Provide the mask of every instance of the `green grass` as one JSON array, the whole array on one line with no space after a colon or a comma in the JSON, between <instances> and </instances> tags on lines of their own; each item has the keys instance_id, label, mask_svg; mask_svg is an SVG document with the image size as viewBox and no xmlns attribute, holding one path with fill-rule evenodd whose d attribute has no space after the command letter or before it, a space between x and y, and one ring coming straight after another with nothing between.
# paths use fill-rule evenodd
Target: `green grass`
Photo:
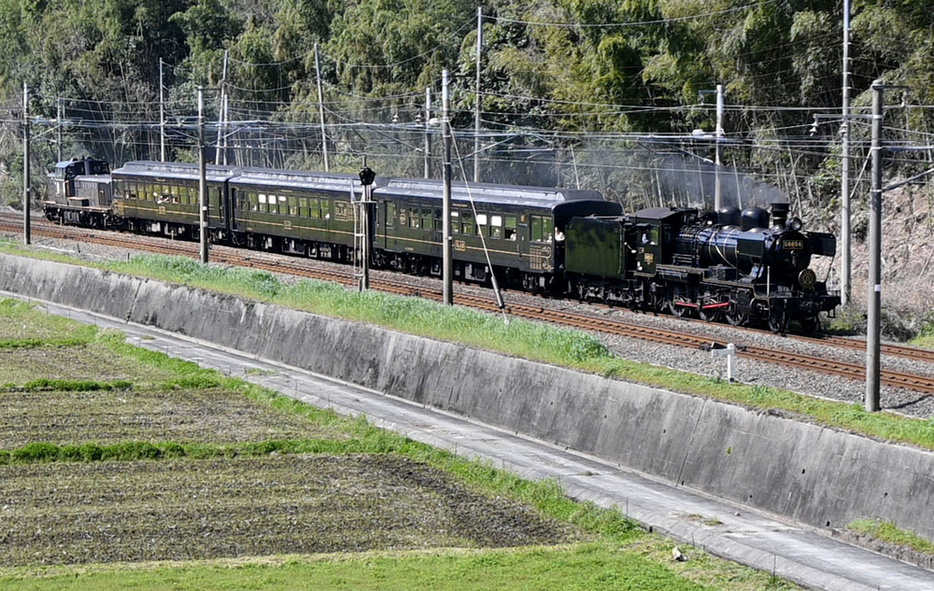
<instances>
[{"instance_id":1,"label":"green grass","mask_svg":"<svg viewBox=\"0 0 934 591\"><path fill-rule=\"evenodd\" d=\"M0 465L20 463L57 462L126 461L172 459L180 458L203 459L230 457L253 457L274 454L326 454L330 455L388 453L398 452L404 449L404 445L386 445L385 442L359 439L341 440L322 439L318 440L273 440L226 444L213 444L131 441L108 445L89 443L74 445L59 445L42 442L31 443L13 450L0 450Z\"/></svg>"},{"instance_id":2,"label":"green grass","mask_svg":"<svg viewBox=\"0 0 934 591\"><path fill-rule=\"evenodd\" d=\"M893 523L874 520L860 519L850 523L847 529L857 533L886 543L909 548L920 553L934 556L934 543L908 531L900 529Z\"/></svg>"},{"instance_id":3,"label":"green grass","mask_svg":"<svg viewBox=\"0 0 934 591\"><path fill-rule=\"evenodd\" d=\"M90 343L96 336L99 327L80 324L65 318L41 313L33 304L11 299L0 300L0 349L29 348L39 346L73 346Z\"/></svg>"},{"instance_id":4,"label":"green grass","mask_svg":"<svg viewBox=\"0 0 934 591\"><path fill-rule=\"evenodd\" d=\"M934 349L934 320L925 322L919 335L909 342L909 345L922 348Z\"/></svg>"},{"instance_id":5,"label":"green grass","mask_svg":"<svg viewBox=\"0 0 934 591\"><path fill-rule=\"evenodd\" d=\"M710 559L698 556L697 561L665 565L625 547L601 542L564 547L530 548L484 551L462 550L398 553L366 553L358 555L307 557L282 557L254 562L233 561L208 565L155 565L127 570L91 569L30 579L0 578L0 589L56 591L60 590L107 591L122 589L172 589L177 591L211 589L315 590L394 591L478 591L485 590L586 591L621 590L644 591L697 591L716 588L724 582L734 584L733 588L753 590L792 588L760 574L750 577L745 573L725 573L731 581L723 581L711 576L696 576ZM701 582L685 579L683 573L690 570ZM640 549L651 555L644 543Z\"/></svg>"}]
</instances>

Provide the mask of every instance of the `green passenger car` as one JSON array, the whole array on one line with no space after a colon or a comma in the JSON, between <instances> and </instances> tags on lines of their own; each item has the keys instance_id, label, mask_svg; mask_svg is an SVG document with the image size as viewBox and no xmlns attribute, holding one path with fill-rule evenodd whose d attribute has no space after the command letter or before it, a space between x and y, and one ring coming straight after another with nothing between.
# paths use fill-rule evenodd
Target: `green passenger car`
<instances>
[{"instance_id":1,"label":"green passenger car","mask_svg":"<svg viewBox=\"0 0 934 591\"><path fill-rule=\"evenodd\" d=\"M358 175L337 173L318 173L252 168L243 168L229 183L231 206L233 210L232 231L249 246L349 262L354 242L354 210L352 200L362 198L362 187Z\"/></svg>"},{"instance_id":2,"label":"green passenger car","mask_svg":"<svg viewBox=\"0 0 934 591\"><path fill-rule=\"evenodd\" d=\"M190 239L198 238L200 183L199 167L194 164L133 161L112 172L113 186L113 213L121 219L126 228L130 230ZM209 166L206 171L208 200L207 222L209 231L213 239L222 240L228 238L231 212L226 200L226 183L233 175L233 171L226 167Z\"/></svg>"},{"instance_id":3,"label":"green passenger car","mask_svg":"<svg viewBox=\"0 0 934 591\"><path fill-rule=\"evenodd\" d=\"M451 190L454 275L462 280L487 281L490 271L487 256L494 269L500 269L514 282L521 282L527 290L551 289L552 278L563 271L566 225L572 217L580 215L620 215L621 209L618 204L606 201L595 191L523 186L453 183ZM380 264L406 271L440 275L442 252L442 182L428 179L390 179L374 190L377 212L375 247Z\"/></svg>"}]
</instances>

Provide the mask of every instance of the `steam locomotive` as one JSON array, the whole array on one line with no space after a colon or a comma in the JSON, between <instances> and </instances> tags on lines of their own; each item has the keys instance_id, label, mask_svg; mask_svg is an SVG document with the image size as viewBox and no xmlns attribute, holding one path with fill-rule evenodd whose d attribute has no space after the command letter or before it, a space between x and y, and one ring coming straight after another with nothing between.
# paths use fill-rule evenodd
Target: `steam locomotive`
<instances>
[{"instance_id":1,"label":"steam locomotive","mask_svg":"<svg viewBox=\"0 0 934 591\"><path fill-rule=\"evenodd\" d=\"M452 183L453 275L461 281L489 282L493 273L501 283L536 293L625 306L740 325L763 323L776 332L785 332L794 321L806 332L818 328L820 313L832 314L841 301L810 267L812 256L835 256L835 240L832 234L802 231L802 220L790 216L788 204L774 203L768 208L725 208L717 212L693 208L649 208L629 214L594 191L507 185ZM360 257L360 236L369 236L370 265L411 273L441 275L442 183L426 179L376 178L369 188L374 210L370 228L359 227L356 206L366 191L357 175L213 166L207 166L207 231L212 242L351 263ZM199 169L192 164L133 161L110 173L103 161L88 159L59 163L50 178L49 198L42 203L46 217L55 222L192 239L199 239Z\"/></svg>"},{"instance_id":2,"label":"steam locomotive","mask_svg":"<svg viewBox=\"0 0 934 591\"><path fill-rule=\"evenodd\" d=\"M566 275L573 292L581 299L608 301L660 311L667 310L676 316L695 315L712 322L724 319L735 326L764 321L774 332L784 332L794 320L807 332L817 329L820 312L833 313L840 301L839 294L831 294L810 267L812 256L835 256L836 243L832 234L802 231L803 223L796 217L789 218L788 203L772 203L769 211L755 206L741 212L737 207L728 207L716 212L691 208L649 208L616 219L580 218L572 220L567 231Z\"/></svg>"}]
</instances>

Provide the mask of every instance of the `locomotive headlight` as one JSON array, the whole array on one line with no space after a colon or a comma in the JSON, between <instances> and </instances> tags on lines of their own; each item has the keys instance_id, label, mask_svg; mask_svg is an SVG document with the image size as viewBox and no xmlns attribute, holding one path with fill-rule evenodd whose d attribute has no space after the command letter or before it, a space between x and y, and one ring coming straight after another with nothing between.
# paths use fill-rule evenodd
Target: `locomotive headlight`
<instances>
[{"instance_id":1,"label":"locomotive headlight","mask_svg":"<svg viewBox=\"0 0 934 591\"><path fill-rule=\"evenodd\" d=\"M789 223L789 227L794 231L800 231L803 226L803 222L798 218L794 216Z\"/></svg>"},{"instance_id":2,"label":"locomotive headlight","mask_svg":"<svg viewBox=\"0 0 934 591\"><path fill-rule=\"evenodd\" d=\"M801 286L805 289L810 289L814 287L817 279L816 274L812 269L803 269L799 274L798 279Z\"/></svg>"}]
</instances>

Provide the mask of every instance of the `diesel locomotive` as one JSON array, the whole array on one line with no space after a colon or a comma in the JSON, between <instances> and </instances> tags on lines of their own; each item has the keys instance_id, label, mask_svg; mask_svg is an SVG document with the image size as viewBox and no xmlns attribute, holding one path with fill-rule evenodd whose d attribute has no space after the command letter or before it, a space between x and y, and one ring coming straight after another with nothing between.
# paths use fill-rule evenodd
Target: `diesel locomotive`
<instances>
[{"instance_id":1,"label":"diesel locomotive","mask_svg":"<svg viewBox=\"0 0 934 591\"><path fill-rule=\"evenodd\" d=\"M820 313L832 314L841 300L810 267L812 256L835 256L835 239L831 234L803 231L801 219L790 216L788 204L774 203L767 208L726 208L716 212L695 208L650 208L628 214L595 191L454 182L451 191L454 276L463 281L488 282L493 273L500 283L537 293L595 301L740 325L763 323L780 333L796 321L806 332L818 328ZM351 263L360 251L355 205L365 194L358 175L208 165L207 170L207 231L212 242ZM199 169L194 164L133 161L111 172L104 162L89 159L57 164L43 208L48 219L56 222L193 239L199 239ZM376 177L369 191L374 213L368 235L371 266L425 275L441 275L442 246L442 182L433 180Z\"/></svg>"}]
</instances>

